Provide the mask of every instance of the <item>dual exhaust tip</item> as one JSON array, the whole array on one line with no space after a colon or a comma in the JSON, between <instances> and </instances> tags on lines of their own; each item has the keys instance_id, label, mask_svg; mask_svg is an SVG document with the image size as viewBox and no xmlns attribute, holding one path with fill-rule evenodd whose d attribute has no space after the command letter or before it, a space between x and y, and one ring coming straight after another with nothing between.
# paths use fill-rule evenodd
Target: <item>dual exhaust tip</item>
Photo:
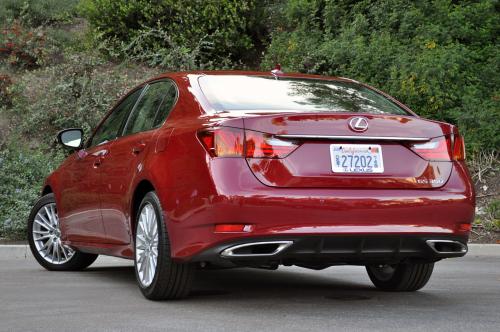
<instances>
[{"instance_id":1,"label":"dual exhaust tip","mask_svg":"<svg viewBox=\"0 0 500 332\"><path fill-rule=\"evenodd\" d=\"M464 254L468 252L468 247L464 244L458 241L450 240L427 240L426 243L434 252L441 255L458 254Z\"/></svg>"},{"instance_id":2,"label":"dual exhaust tip","mask_svg":"<svg viewBox=\"0 0 500 332\"><path fill-rule=\"evenodd\" d=\"M227 248L220 253L221 257L226 258L249 257L260 257L273 256L278 254L293 244L293 241L267 241L263 242L255 242L243 244L238 245Z\"/></svg>"},{"instance_id":3,"label":"dual exhaust tip","mask_svg":"<svg viewBox=\"0 0 500 332\"><path fill-rule=\"evenodd\" d=\"M220 254L221 258L256 257L260 257L275 256L289 247L294 243L290 240L284 241L272 241L254 242L237 245L226 248ZM426 240L425 243L438 255L446 255L463 254L467 253L468 249L466 245L458 241L450 240Z\"/></svg>"}]
</instances>

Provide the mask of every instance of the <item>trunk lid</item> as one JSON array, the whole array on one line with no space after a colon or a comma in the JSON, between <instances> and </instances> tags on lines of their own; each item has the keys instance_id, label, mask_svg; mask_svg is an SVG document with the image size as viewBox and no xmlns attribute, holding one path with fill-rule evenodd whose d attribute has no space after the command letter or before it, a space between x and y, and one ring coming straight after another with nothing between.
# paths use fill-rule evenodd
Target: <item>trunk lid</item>
<instances>
[{"instance_id":1,"label":"trunk lid","mask_svg":"<svg viewBox=\"0 0 500 332\"><path fill-rule=\"evenodd\" d=\"M391 115L355 114L295 113L253 116L248 111L243 119L245 129L271 134L281 139L294 141L301 145L286 157L281 159L247 158L248 165L254 174L263 184L274 187L317 188L352 188L409 189L438 188L444 185L451 174L452 161L428 161L410 149L411 144L424 143L433 138L451 134L452 127L447 124L418 118L413 116ZM346 173L332 170L332 145L342 148L359 147L380 150L383 163L383 173ZM354 128L359 117L366 120L367 126L363 131Z\"/></svg>"}]
</instances>

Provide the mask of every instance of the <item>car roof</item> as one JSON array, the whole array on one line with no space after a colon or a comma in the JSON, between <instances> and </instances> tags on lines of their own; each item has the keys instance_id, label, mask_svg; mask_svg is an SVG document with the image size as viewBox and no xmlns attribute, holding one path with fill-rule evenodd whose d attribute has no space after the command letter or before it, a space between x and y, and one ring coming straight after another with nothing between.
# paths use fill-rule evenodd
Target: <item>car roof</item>
<instances>
[{"instance_id":1,"label":"car roof","mask_svg":"<svg viewBox=\"0 0 500 332\"><path fill-rule=\"evenodd\" d=\"M289 73L283 72L274 74L270 71L254 71L232 70L204 70L202 71L193 71L173 72L169 72L163 73L156 77L150 80L155 80L163 78L175 78L179 79L186 78L189 76L222 75L247 76L256 76L279 77L302 78L318 79L325 80L337 80L355 82L360 83L354 80L342 77L330 76L317 75L313 74L295 73Z\"/></svg>"}]
</instances>

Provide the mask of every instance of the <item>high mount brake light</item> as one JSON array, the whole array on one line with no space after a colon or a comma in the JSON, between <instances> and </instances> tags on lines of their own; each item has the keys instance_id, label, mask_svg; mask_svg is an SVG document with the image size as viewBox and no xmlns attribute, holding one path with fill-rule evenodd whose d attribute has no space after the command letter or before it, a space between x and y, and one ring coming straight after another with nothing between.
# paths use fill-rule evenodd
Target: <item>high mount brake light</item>
<instances>
[{"instance_id":1,"label":"high mount brake light","mask_svg":"<svg viewBox=\"0 0 500 332\"><path fill-rule=\"evenodd\" d=\"M434 161L452 161L450 160L460 161L465 159L465 148L463 139L459 134L455 134L452 141L452 136L443 136L435 138L429 141L424 143L412 144L411 149L423 158L427 160Z\"/></svg>"},{"instance_id":2,"label":"high mount brake light","mask_svg":"<svg viewBox=\"0 0 500 332\"><path fill-rule=\"evenodd\" d=\"M235 157L258 158L284 158L297 148L298 144L285 140L280 139L272 135L254 131L225 127L205 130L198 132L198 137L209 154L213 157Z\"/></svg>"}]
</instances>

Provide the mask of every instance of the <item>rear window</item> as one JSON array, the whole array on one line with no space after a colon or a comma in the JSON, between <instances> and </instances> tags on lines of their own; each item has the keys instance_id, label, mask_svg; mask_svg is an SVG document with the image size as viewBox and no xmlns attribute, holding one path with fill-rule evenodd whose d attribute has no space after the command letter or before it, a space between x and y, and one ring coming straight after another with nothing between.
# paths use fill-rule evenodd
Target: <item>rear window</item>
<instances>
[{"instance_id":1,"label":"rear window","mask_svg":"<svg viewBox=\"0 0 500 332\"><path fill-rule=\"evenodd\" d=\"M408 115L406 111L382 95L372 90L354 82L327 80L290 78L282 77L277 78L271 77L224 75L207 75L199 78L199 83L204 94L213 107L218 111L268 111L279 112L298 111L362 113Z\"/></svg>"}]
</instances>

